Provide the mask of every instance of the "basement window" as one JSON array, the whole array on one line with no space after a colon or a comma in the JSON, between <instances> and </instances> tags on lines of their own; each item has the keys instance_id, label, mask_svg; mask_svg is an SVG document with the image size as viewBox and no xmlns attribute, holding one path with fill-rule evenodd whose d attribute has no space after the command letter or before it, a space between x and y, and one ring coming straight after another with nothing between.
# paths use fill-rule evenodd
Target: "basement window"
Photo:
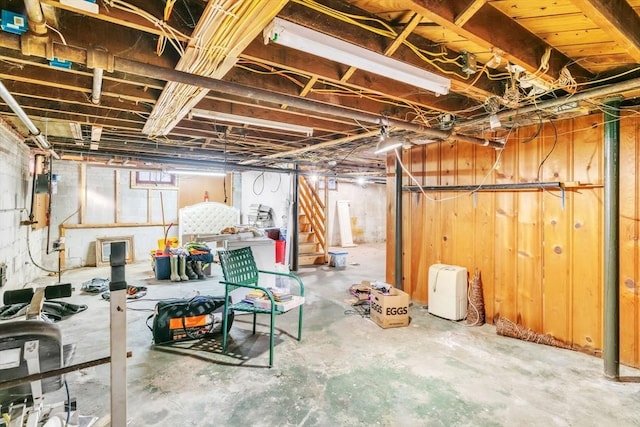
<instances>
[{"instance_id":1,"label":"basement window","mask_svg":"<svg viewBox=\"0 0 640 427\"><path fill-rule=\"evenodd\" d=\"M173 189L177 189L177 175L165 173L161 171L132 171L131 182L131 188L154 188Z\"/></svg>"}]
</instances>

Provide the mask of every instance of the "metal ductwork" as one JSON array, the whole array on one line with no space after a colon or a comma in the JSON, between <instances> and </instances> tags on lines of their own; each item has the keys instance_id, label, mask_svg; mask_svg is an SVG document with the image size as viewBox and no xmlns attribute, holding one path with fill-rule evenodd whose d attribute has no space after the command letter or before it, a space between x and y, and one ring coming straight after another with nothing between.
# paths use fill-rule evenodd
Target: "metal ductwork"
<instances>
[{"instance_id":1,"label":"metal ductwork","mask_svg":"<svg viewBox=\"0 0 640 427\"><path fill-rule=\"evenodd\" d=\"M101 96L102 85L103 75L103 68L94 68L93 79L92 91L91 98L91 103L96 105L100 104Z\"/></svg>"},{"instance_id":2,"label":"metal ductwork","mask_svg":"<svg viewBox=\"0 0 640 427\"><path fill-rule=\"evenodd\" d=\"M59 159L59 157L51 147L46 138L35 125L21 107L2 82L0 80L0 96L4 101L24 124L27 128L31 136L39 148L50 153L54 158Z\"/></svg>"}]
</instances>

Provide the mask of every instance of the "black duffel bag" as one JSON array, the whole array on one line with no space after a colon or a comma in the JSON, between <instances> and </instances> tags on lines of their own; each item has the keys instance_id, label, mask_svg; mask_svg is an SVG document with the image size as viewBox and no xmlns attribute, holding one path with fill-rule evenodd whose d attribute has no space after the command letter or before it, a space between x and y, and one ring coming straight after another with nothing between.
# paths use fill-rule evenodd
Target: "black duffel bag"
<instances>
[{"instance_id":1,"label":"black duffel bag","mask_svg":"<svg viewBox=\"0 0 640 427\"><path fill-rule=\"evenodd\" d=\"M198 339L222 331L222 319L224 308L224 297L199 296L188 299L167 299L157 303L153 314L147 318L147 325L152 332L154 344L162 344L191 339ZM231 328L234 317L233 310L228 313L227 331ZM148 324L153 319L152 326Z\"/></svg>"}]
</instances>

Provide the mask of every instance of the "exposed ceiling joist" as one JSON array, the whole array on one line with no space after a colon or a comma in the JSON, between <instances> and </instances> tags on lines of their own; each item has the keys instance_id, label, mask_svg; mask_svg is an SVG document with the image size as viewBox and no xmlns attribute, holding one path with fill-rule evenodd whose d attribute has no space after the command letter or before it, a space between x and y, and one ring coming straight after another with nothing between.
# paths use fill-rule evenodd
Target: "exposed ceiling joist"
<instances>
[{"instance_id":1,"label":"exposed ceiling joist","mask_svg":"<svg viewBox=\"0 0 640 427\"><path fill-rule=\"evenodd\" d=\"M188 27L181 25L178 19L169 23L163 23L161 18L156 16L155 20L146 19L138 14L114 7L109 7L109 1L104 2L105 6L101 8L99 14L93 14L84 9L79 8L72 5L61 3L60 0L40 0L42 4L68 11L88 17L100 20L128 28L159 36L167 34L168 29L165 27L172 27L175 31L172 32L173 36L180 42L188 42L191 31ZM146 2L146 5L141 5L137 8L146 12L146 16L152 18L157 15L149 11L162 5L163 2Z\"/></svg>"},{"instance_id":2,"label":"exposed ceiling joist","mask_svg":"<svg viewBox=\"0 0 640 427\"><path fill-rule=\"evenodd\" d=\"M418 0L397 0L398 6L403 6L422 14L441 26L457 34L482 46L488 51L496 51L503 52L506 59L522 67L527 71L532 73L539 70L541 63L541 59L548 47L543 41L497 10L491 7L489 3L483 5L461 26L456 25L457 10L464 10L468 2L464 0L440 1ZM572 64L570 68L574 78L585 80L591 77L590 73L580 67L558 51L552 50L548 63L547 79L552 80L558 78L563 67Z\"/></svg>"},{"instance_id":3,"label":"exposed ceiling joist","mask_svg":"<svg viewBox=\"0 0 640 427\"><path fill-rule=\"evenodd\" d=\"M625 1L583 0L573 0L573 2L584 14L612 37L616 42L625 47L628 52L635 61L640 62L640 18L631 6Z\"/></svg>"},{"instance_id":4,"label":"exposed ceiling joist","mask_svg":"<svg viewBox=\"0 0 640 427\"><path fill-rule=\"evenodd\" d=\"M258 0L248 0L244 2L219 0L208 2L203 13L181 58L176 67L177 70L221 79L235 64L240 53L262 30L265 24L273 19L281 8L285 5L287 0L275 0L265 3ZM165 88L154 108L142 132L152 136L165 135L206 95L207 91L196 87L169 82Z\"/></svg>"}]
</instances>

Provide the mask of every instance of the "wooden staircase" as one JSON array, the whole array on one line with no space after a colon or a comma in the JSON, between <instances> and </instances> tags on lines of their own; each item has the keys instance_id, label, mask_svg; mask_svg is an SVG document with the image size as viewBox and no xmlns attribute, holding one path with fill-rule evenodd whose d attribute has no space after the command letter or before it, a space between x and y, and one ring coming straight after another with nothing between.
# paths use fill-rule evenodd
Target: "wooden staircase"
<instances>
[{"instance_id":1,"label":"wooden staircase","mask_svg":"<svg viewBox=\"0 0 640 427\"><path fill-rule=\"evenodd\" d=\"M328 262L327 231L325 202L320 197L315 188L308 182L304 176L301 176L299 182L299 209L298 213L299 241L298 261L299 265L303 265L324 264Z\"/></svg>"}]
</instances>

